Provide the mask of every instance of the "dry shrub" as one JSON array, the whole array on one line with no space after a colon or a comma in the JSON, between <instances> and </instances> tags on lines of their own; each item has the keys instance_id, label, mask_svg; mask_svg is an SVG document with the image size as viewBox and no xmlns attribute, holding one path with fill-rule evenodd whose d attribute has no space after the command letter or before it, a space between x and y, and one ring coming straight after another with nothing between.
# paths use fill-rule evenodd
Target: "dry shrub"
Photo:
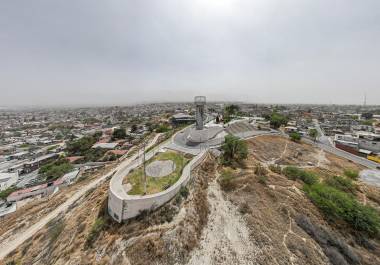
<instances>
[{"instance_id":1,"label":"dry shrub","mask_svg":"<svg viewBox=\"0 0 380 265\"><path fill-rule=\"evenodd\" d=\"M268 172L260 163L257 163L254 168L254 173L258 176L266 176Z\"/></svg>"},{"instance_id":2,"label":"dry shrub","mask_svg":"<svg viewBox=\"0 0 380 265\"><path fill-rule=\"evenodd\" d=\"M234 172L229 168L222 170L219 180L219 183L223 191L230 191L235 189L236 187L236 183L234 182L235 178Z\"/></svg>"}]
</instances>

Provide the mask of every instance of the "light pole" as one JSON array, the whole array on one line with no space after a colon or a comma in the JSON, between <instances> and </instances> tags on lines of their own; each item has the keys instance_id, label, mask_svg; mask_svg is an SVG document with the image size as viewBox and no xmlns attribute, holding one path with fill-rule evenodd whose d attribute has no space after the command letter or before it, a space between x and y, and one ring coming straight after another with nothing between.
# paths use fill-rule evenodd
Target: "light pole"
<instances>
[{"instance_id":1,"label":"light pole","mask_svg":"<svg viewBox=\"0 0 380 265\"><path fill-rule=\"evenodd\" d=\"M146 170L145 161L146 163L145 156L145 146L146 144L144 140L143 142L143 169L144 185L144 195L146 195L147 181L146 174Z\"/></svg>"}]
</instances>

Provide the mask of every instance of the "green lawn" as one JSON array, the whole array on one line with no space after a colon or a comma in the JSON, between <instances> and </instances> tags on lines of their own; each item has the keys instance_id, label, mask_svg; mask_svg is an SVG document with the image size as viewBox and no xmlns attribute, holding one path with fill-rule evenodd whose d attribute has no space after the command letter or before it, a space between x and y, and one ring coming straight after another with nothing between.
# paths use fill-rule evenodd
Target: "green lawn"
<instances>
[{"instance_id":1,"label":"green lawn","mask_svg":"<svg viewBox=\"0 0 380 265\"><path fill-rule=\"evenodd\" d=\"M152 162L158 160L171 160L175 163L176 167L174 172L167 176L156 178L151 177L147 176L147 194L152 194L160 192L168 188L172 185L177 182L181 175L183 167L190 161L190 158L186 157L182 154L177 152L172 151L168 151L163 153L159 153L145 163L148 165ZM131 171L127 176L127 182L132 185L132 189L127 193L130 195L141 195L144 193L143 176L143 167L141 166Z\"/></svg>"}]
</instances>

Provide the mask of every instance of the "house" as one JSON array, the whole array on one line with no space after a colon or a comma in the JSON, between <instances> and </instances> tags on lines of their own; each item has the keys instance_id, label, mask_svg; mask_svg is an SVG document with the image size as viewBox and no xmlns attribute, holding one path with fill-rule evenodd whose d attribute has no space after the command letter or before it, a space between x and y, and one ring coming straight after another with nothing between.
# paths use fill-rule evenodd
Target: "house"
<instances>
[{"instance_id":1,"label":"house","mask_svg":"<svg viewBox=\"0 0 380 265\"><path fill-rule=\"evenodd\" d=\"M40 166L44 165L59 157L59 155L55 153L51 154L49 154L41 156L35 159L24 164L24 171L25 173L29 173L40 168Z\"/></svg>"},{"instance_id":2,"label":"house","mask_svg":"<svg viewBox=\"0 0 380 265\"><path fill-rule=\"evenodd\" d=\"M111 150L107 151L107 154L113 154L117 156L122 156L128 152L127 150Z\"/></svg>"},{"instance_id":3,"label":"house","mask_svg":"<svg viewBox=\"0 0 380 265\"><path fill-rule=\"evenodd\" d=\"M298 128L293 126L286 126L284 129L286 133L288 133L297 132L298 130Z\"/></svg>"},{"instance_id":4,"label":"house","mask_svg":"<svg viewBox=\"0 0 380 265\"><path fill-rule=\"evenodd\" d=\"M67 160L71 163L75 163L79 162L85 158L84 156L69 156L71 157L66 157L66 161Z\"/></svg>"},{"instance_id":5,"label":"house","mask_svg":"<svg viewBox=\"0 0 380 265\"><path fill-rule=\"evenodd\" d=\"M357 133L359 149L363 149L368 150L373 152L378 153L380 152L380 134L376 134L368 132L359 132Z\"/></svg>"},{"instance_id":6,"label":"house","mask_svg":"<svg viewBox=\"0 0 380 265\"><path fill-rule=\"evenodd\" d=\"M95 144L91 147L94 148L110 149L115 149L119 144L118 142L106 143L99 143L99 142Z\"/></svg>"},{"instance_id":7,"label":"house","mask_svg":"<svg viewBox=\"0 0 380 265\"><path fill-rule=\"evenodd\" d=\"M8 156L10 160L16 159L20 160L26 158L29 154L29 152L25 151L21 152L20 152L13 154L12 154Z\"/></svg>"},{"instance_id":8,"label":"house","mask_svg":"<svg viewBox=\"0 0 380 265\"><path fill-rule=\"evenodd\" d=\"M366 156L372 153L380 153L380 135L368 132L356 132L356 134L336 134L334 138L335 145L336 147L355 154L357 155Z\"/></svg>"},{"instance_id":9,"label":"house","mask_svg":"<svg viewBox=\"0 0 380 265\"><path fill-rule=\"evenodd\" d=\"M175 114L171 117L171 121L174 125L185 124L193 123L195 122L195 118L194 116L182 113L177 113L179 114Z\"/></svg>"},{"instance_id":10,"label":"house","mask_svg":"<svg viewBox=\"0 0 380 265\"><path fill-rule=\"evenodd\" d=\"M15 191L8 196L7 199L8 202L15 202L21 200L39 195L45 196L48 195L52 194L56 188L65 183L64 182L61 177L60 179L58 179L53 182L46 183L35 186L20 190Z\"/></svg>"},{"instance_id":11,"label":"house","mask_svg":"<svg viewBox=\"0 0 380 265\"><path fill-rule=\"evenodd\" d=\"M0 191L6 190L7 189L13 185L14 185L17 183L18 179L18 173L0 173Z\"/></svg>"}]
</instances>

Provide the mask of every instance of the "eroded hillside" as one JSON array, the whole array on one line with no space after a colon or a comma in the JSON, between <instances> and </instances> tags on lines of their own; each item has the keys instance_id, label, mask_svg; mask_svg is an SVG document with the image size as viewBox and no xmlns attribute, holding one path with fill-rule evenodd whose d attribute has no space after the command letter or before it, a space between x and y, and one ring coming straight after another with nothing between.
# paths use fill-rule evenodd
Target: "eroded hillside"
<instances>
[{"instance_id":1,"label":"eroded hillside","mask_svg":"<svg viewBox=\"0 0 380 265\"><path fill-rule=\"evenodd\" d=\"M358 170L362 168L348 161L315 149L310 145L291 142L284 138L273 136L261 136L248 141L249 157L242 168L231 169L221 166L211 154L196 170L188 190L184 189L181 193L169 203L152 213L145 213L141 216L124 224L118 224L109 219L106 212L108 184L106 183L89 192L63 215L57 218L6 258L5 263L13 261L17 264L193 264L259 264L265 265L280 264L335 264L380 264L380 248L379 239L368 237L356 232L344 222L329 220L303 191L303 182L299 180L292 180L276 170L287 165L294 165L318 175L323 180L335 175L342 175L344 170ZM355 181L355 197L364 204L379 208L380 190Z\"/></svg>"}]
</instances>

